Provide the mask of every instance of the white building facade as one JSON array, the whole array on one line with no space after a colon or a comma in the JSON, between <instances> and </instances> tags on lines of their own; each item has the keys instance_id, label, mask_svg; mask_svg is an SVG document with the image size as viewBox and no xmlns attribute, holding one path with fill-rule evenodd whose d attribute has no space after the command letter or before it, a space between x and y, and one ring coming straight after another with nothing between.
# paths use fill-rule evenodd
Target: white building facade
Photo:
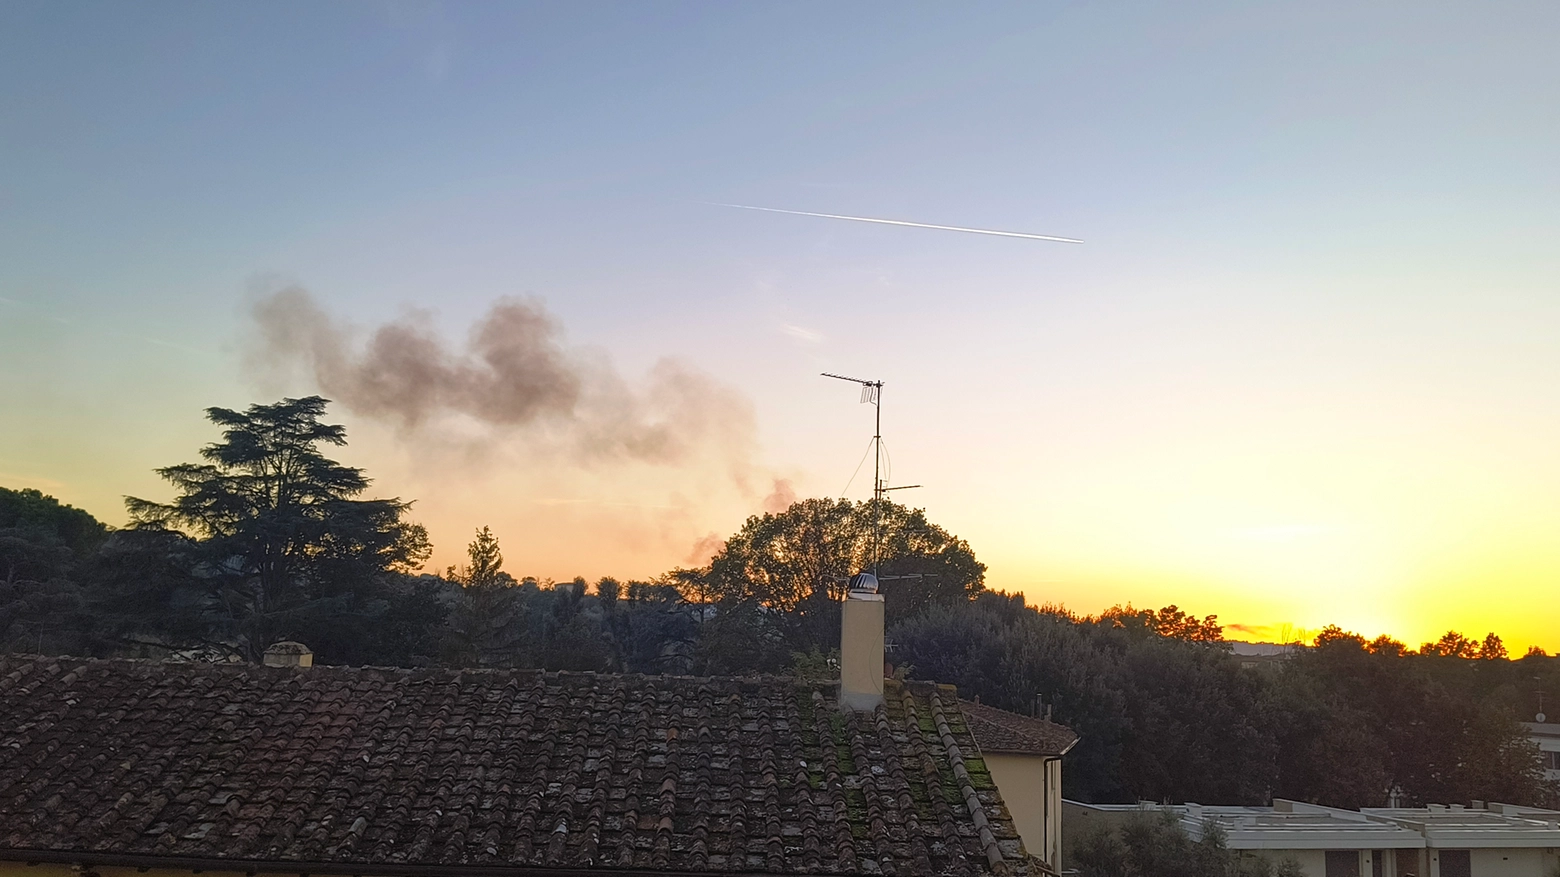
<instances>
[{"instance_id":1,"label":"white building facade","mask_svg":"<svg viewBox=\"0 0 1560 877\"><path fill-rule=\"evenodd\" d=\"M1523 722L1523 726L1526 730L1529 737L1541 752L1546 778L1550 780L1560 780L1560 723Z\"/></svg>"},{"instance_id":2,"label":"white building facade","mask_svg":"<svg viewBox=\"0 0 1560 877\"><path fill-rule=\"evenodd\" d=\"M1169 812L1177 816L1183 829L1196 840L1215 829L1222 832L1230 849L1279 861L1287 858L1298 864L1306 877L1556 877L1560 872L1560 812L1497 804L1475 807L1433 805L1425 808L1372 808L1354 812L1277 798L1272 807L1241 807L1186 805L1099 805L1065 801L1063 813L1064 843L1070 843L1097 826L1115 827L1136 812Z\"/></svg>"}]
</instances>

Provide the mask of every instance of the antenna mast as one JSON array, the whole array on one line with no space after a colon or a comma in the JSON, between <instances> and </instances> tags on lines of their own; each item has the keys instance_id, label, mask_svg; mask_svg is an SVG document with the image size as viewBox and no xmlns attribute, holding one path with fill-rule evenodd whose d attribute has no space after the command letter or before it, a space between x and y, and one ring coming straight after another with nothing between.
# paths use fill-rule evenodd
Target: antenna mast
<instances>
[{"instance_id":1,"label":"antenna mast","mask_svg":"<svg viewBox=\"0 0 1560 877\"><path fill-rule=\"evenodd\" d=\"M868 380L822 372L821 376L857 383L862 387L860 402L873 404L875 408L875 429L873 438L874 478L873 500L874 518L872 553L872 574L876 579L880 556L881 522L884 494L890 491L914 488L920 485L907 485L899 487L887 487L882 476L881 395L884 382L880 380Z\"/></svg>"}]
</instances>

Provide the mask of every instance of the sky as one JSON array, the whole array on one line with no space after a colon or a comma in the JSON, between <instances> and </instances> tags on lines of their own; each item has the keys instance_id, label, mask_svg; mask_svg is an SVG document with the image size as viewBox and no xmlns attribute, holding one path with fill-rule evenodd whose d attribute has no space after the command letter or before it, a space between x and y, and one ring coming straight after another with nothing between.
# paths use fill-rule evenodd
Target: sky
<instances>
[{"instance_id":1,"label":"sky","mask_svg":"<svg viewBox=\"0 0 1560 877\"><path fill-rule=\"evenodd\" d=\"M408 498L436 544L435 566L458 563L475 527L492 526L516 575L645 577L700 562L746 518L799 496L870 496L871 474L853 476L872 433L872 407L823 371L883 380L883 429L900 495L973 545L993 586L1086 613L1123 603L1217 614L1232 638L1271 639L1329 625L1421 643L1450 628L1560 651L1560 52L1560 8L1551 3L425 3L8 2L0 23L0 486L37 488L122 526L124 496L169 497L154 468L188 460L217 435L202 412L321 391L351 438L339 459L368 470L375 494ZM724 203L1082 238L1072 244L738 210Z\"/></svg>"}]
</instances>

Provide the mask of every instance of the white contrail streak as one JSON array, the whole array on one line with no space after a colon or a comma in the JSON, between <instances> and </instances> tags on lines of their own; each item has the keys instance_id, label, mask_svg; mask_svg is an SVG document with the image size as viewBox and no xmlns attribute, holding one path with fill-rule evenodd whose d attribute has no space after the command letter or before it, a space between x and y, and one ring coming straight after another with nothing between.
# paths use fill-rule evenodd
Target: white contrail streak
<instances>
[{"instance_id":1,"label":"white contrail streak","mask_svg":"<svg viewBox=\"0 0 1560 877\"><path fill-rule=\"evenodd\" d=\"M837 219L900 226L922 228L1057 242L1082 244L1083 240L1065 237L986 229L940 225L898 220L800 211L745 205L711 202L706 202L718 206L804 216Z\"/></svg>"}]
</instances>

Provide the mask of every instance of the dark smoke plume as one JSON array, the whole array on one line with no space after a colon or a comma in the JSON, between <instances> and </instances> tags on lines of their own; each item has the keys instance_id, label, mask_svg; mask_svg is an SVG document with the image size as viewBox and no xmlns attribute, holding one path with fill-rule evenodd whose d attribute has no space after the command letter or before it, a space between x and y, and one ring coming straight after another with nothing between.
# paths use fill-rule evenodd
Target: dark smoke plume
<instances>
[{"instance_id":1,"label":"dark smoke plume","mask_svg":"<svg viewBox=\"0 0 1560 877\"><path fill-rule=\"evenodd\" d=\"M538 302L509 298L499 300L472 328L464 348L454 348L428 328L426 316L415 313L361 335L337 323L304 289L290 287L258 299L251 311L259 332L255 364L271 369L305 367L323 393L356 414L392 424L405 433L425 433L454 418L478 424L479 442L520 434L562 444L565 449L589 459L616 458L662 464L678 463L693 455L718 457L741 484L747 482L755 440L754 418L750 403L737 391L672 360L656 363L641 388L632 387L607 362L563 346L560 327Z\"/></svg>"}]
</instances>

